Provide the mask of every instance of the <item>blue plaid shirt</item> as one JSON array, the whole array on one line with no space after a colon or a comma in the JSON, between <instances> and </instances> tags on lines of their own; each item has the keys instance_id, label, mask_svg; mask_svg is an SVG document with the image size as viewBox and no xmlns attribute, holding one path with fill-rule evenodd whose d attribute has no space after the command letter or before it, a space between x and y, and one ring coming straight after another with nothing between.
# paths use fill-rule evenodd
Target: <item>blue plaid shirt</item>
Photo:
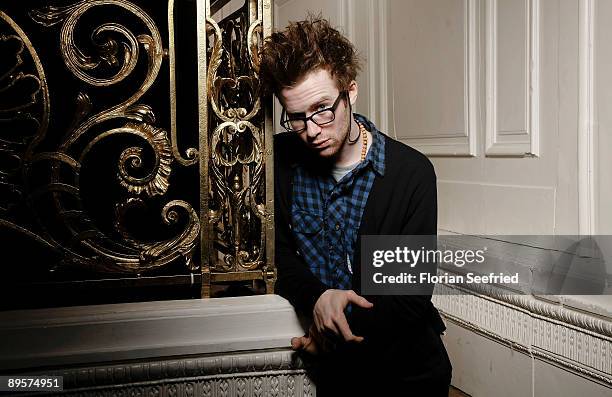
<instances>
[{"instance_id":1,"label":"blue plaid shirt","mask_svg":"<svg viewBox=\"0 0 612 397\"><path fill-rule=\"evenodd\" d=\"M384 137L368 119L355 113L355 119L366 127L372 134L373 141L365 160L361 162L337 183L330 172L324 175L313 173L302 164L298 164L295 169L293 179L292 220L292 232L299 248L299 254L303 256L313 274L329 287L337 289L351 289L351 263L362 215L376 174L384 176L385 162Z\"/></svg>"}]
</instances>

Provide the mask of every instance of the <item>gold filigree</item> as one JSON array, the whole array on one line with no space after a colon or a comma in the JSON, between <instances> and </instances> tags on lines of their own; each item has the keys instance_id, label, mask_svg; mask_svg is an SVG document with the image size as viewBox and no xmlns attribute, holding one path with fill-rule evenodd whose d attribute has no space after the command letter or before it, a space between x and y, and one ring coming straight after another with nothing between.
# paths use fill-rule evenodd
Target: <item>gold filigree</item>
<instances>
[{"instance_id":1,"label":"gold filigree","mask_svg":"<svg viewBox=\"0 0 612 397\"><path fill-rule=\"evenodd\" d=\"M255 72L259 74L259 67L260 63L259 54L259 50L261 46L262 32L262 23L261 19L257 19L249 28L247 35L249 42L248 50L249 52L249 60Z\"/></svg>"},{"instance_id":2,"label":"gold filigree","mask_svg":"<svg viewBox=\"0 0 612 397\"><path fill-rule=\"evenodd\" d=\"M128 164L133 168L140 168L142 165L142 148L136 147L131 147L124 150L121 154L119 161L119 170L118 177L121 185L129 192L137 195L143 193L151 196L164 194L168 189L171 170L171 164L173 159L169 142L165 131L147 124L140 124L128 123L120 132L125 132L132 133L146 140L153 149L155 156L155 164L152 171L146 177L140 178L136 178L129 175L128 168Z\"/></svg>"},{"instance_id":3,"label":"gold filigree","mask_svg":"<svg viewBox=\"0 0 612 397\"><path fill-rule=\"evenodd\" d=\"M138 7L126 1L114 0L86 0L70 6L64 7L48 6L42 9L32 11L31 16L34 21L48 27L63 21L60 34L60 50L65 63L69 70L82 81L95 86L107 86L115 84L123 80L135 69L139 56L139 45L148 39L137 37L128 29L118 23L105 23L95 28L91 34L90 39L99 52L95 56L87 55L75 45L74 38L75 27L82 15L93 7L114 5L122 8L138 16L147 26L153 34L157 33L154 21ZM120 51L123 56L123 61L119 69L113 76L106 78L95 77L86 72L97 68L103 63L113 66L119 64L118 56ZM124 41L119 45L116 40L111 39L109 33L117 33L124 37ZM160 38L156 36L157 41L161 42Z\"/></svg>"},{"instance_id":4,"label":"gold filigree","mask_svg":"<svg viewBox=\"0 0 612 397\"><path fill-rule=\"evenodd\" d=\"M179 257L183 257L188 268L193 271L197 270L198 266L193 260L193 254L200 231L200 224L196 211L187 202L180 200L172 200L164 206L161 213L163 222L168 225L174 224L179 221L179 210L187 214L186 224L182 231L174 238L163 241L151 243L139 241L131 236L123 224L123 219L130 208L145 205L140 198L132 198L116 206L116 227L120 232L125 241L138 248L138 254L129 261L123 261L123 265L133 271L141 271L148 270L162 266L174 260Z\"/></svg>"},{"instance_id":5,"label":"gold filigree","mask_svg":"<svg viewBox=\"0 0 612 397\"><path fill-rule=\"evenodd\" d=\"M264 130L266 117L261 106L258 81L259 57L263 22L256 16L261 3L248 0L241 10L218 23L210 17L206 18L206 27L209 40L208 65L206 85L209 110L210 197L208 219L213 226L213 238L219 251L218 260L213 260L211 278L218 274L229 274L221 279L239 279L256 271L269 288L274 283L275 273L273 264L267 265L264 259L270 220L269 211L263 199L266 195L265 184Z\"/></svg>"},{"instance_id":6,"label":"gold filigree","mask_svg":"<svg viewBox=\"0 0 612 397\"><path fill-rule=\"evenodd\" d=\"M80 124L60 146L60 151L65 151L94 126L114 118L127 118L142 120L133 110L135 104L151 86L157 77L163 58L163 50L161 36L153 20L139 7L127 1L115 0L82 1L74 5L63 7L48 6L31 12L33 20L45 26L52 26L63 21L60 34L60 52L67 67L79 79L94 86L108 86L120 82L130 75L138 61L141 45L147 55L147 69L145 78L140 87L125 101L95 114ZM124 26L114 23L103 24L93 29L91 39L98 50L96 56L85 55L74 43L74 31L80 19L85 13L94 7L113 6L122 8L137 17L145 26L150 33L136 35ZM119 69L113 76L106 78L95 77L86 72L99 67L102 61L110 65L118 63L117 54L119 48L123 48L123 61ZM103 34L109 32L118 33L126 40L120 44Z\"/></svg>"},{"instance_id":7,"label":"gold filigree","mask_svg":"<svg viewBox=\"0 0 612 397\"><path fill-rule=\"evenodd\" d=\"M48 88L44 71L36 51L24 31L4 12L0 11L0 50L2 58L2 67L0 73L0 95L2 99L0 107L0 215L7 216L12 207L23 200L23 194L27 187L27 182L22 179L22 171L28 165L32 147L44 137L48 128L49 114L49 101Z\"/></svg>"},{"instance_id":8,"label":"gold filigree","mask_svg":"<svg viewBox=\"0 0 612 397\"><path fill-rule=\"evenodd\" d=\"M118 178L120 183L128 192L136 195L144 193L148 196L160 195L165 193L168 189L171 170L172 157L169 143L165 131L154 127L148 124L144 124L127 123L124 127L111 130L99 135L89 143L82 153L78 163L82 163L84 159L93 146L103 139L120 134L130 134L138 136L145 140L151 147L155 155L155 163L152 170L147 176L140 178L131 176L129 172L129 168L136 169L142 167L142 148L138 147L131 147L122 151L119 160L119 167Z\"/></svg>"},{"instance_id":9,"label":"gold filigree","mask_svg":"<svg viewBox=\"0 0 612 397\"><path fill-rule=\"evenodd\" d=\"M217 75L219 70L224 60L224 57L231 57L231 53L223 48L223 38L221 28L214 20L207 18L206 24L207 28L207 32L211 35L213 44L209 64L209 70L207 78L207 84L209 103L211 108L217 117L223 122L236 122L240 120L250 120L260 112L261 106L258 90L259 82L257 75L253 70L249 76L226 77ZM245 86L249 89L243 89L243 94L248 95L254 99L250 110L243 108L224 108L221 103L221 95L224 90L239 90L240 86ZM261 22L257 20L249 27L248 31L251 36L247 36L250 43L249 50L249 54L257 55L257 51L252 52L256 48L251 44L258 41L252 37L261 35L261 29L258 27ZM250 60L244 60L250 65L258 65L260 60Z\"/></svg>"},{"instance_id":10,"label":"gold filigree","mask_svg":"<svg viewBox=\"0 0 612 397\"><path fill-rule=\"evenodd\" d=\"M73 163L81 166L95 145L108 138L124 134L136 136L144 140L154 154L153 166L141 177L134 176L133 172L143 167L143 148L135 146L124 149L119 156L117 177L121 186L131 195L124 204L118 205L117 212L120 216L142 199L133 196L147 197L166 194L173 160L173 146L164 130L154 126L156 119L150 106L136 103L149 89L157 78L163 59L163 51L161 37L153 20L140 8L128 1L114 0L93 0L79 2L69 7L57 7L49 6L31 13L32 19L47 27L61 23L60 36L60 51L64 62L69 71L80 80L94 87L112 86L124 80L131 75L142 52L147 56L145 77L138 89L122 102L91 115L92 106L87 94L79 93L77 100L77 113L71 129L60 143L57 153L37 157L37 161L44 160L66 162L74 157L71 153L79 150ZM199 221L193 208L184 201L174 200L165 205L162 211L162 220L168 225L177 222L180 209L188 214L186 227L174 238L156 242L142 242L130 237L119 219L115 223L116 229L123 238L122 242L115 241L84 220L82 211L65 208L60 195L53 193L55 205L72 237L72 245L85 247L94 253L96 271L121 272L137 272L163 266L182 256L189 270L196 270L199 266L191 260L199 232ZM94 55L84 53L75 43L74 36L78 24L84 14L96 7L118 7L134 15L149 32L137 35L121 24L112 22L99 25L91 31L90 39L96 50ZM63 192L80 200L78 184L79 176L77 167L74 187L61 182L59 167L53 165L52 182L45 187L46 192ZM115 68L114 74L102 77L93 74L103 63ZM103 128L107 124L125 120L129 121L119 128ZM93 133L97 134L82 144L76 145ZM121 37L120 42L110 37Z\"/></svg>"},{"instance_id":11,"label":"gold filigree","mask_svg":"<svg viewBox=\"0 0 612 397\"><path fill-rule=\"evenodd\" d=\"M140 255L146 262L148 258L155 258L159 257L161 253L168 252L178 253L186 258L186 265L194 270L198 267L193 265L191 260L197 238L199 234L199 222L195 210L186 202L179 200L173 200L164 206L162 213L162 218L167 225L176 223L179 218L178 211L174 208L181 208L188 213L188 222L182 233L173 239L163 242L152 244L142 251Z\"/></svg>"},{"instance_id":12,"label":"gold filigree","mask_svg":"<svg viewBox=\"0 0 612 397\"><path fill-rule=\"evenodd\" d=\"M175 159L183 166L189 166L197 163L199 159L199 151L195 148L188 148L185 152L186 159L182 157L178 148L177 128L176 117L177 112L176 89L176 62L174 39L174 0L168 0L168 18L169 40L169 47L168 51L170 74L170 90L171 92L170 101L171 124L170 128L172 147L172 151Z\"/></svg>"},{"instance_id":13,"label":"gold filigree","mask_svg":"<svg viewBox=\"0 0 612 397\"><path fill-rule=\"evenodd\" d=\"M75 129L79 124L83 122L88 115L92 112L93 105L89 96L87 93L79 92L77 95L75 102L76 102L76 108L73 117L73 119L67 131L71 131Z\"/></svg>"},{"instance_id":14,"label":"gold filigree","mask_svg":"<svg viewBox=\"0 0 612 397\"><path fill-rule=\"evenodd\" d=\"M40 240L60 249L66 265L101 272L136 274L181 261L193 272L201 268L204 296L212 280L263 280L271 293L276 275L273 262L273 215L270 118L260 99L258 74L262 35L270 26L270 3L265 0L247 0L239 11L216 23L210 15L210 0L198 0L198 31L200 147L179 151L176 126L173 0L168 1L169 48L165 51L158 27L148 14L129 0L79 0L75 4L63 7L48 6L30 13L32 19L45 28L58 27L60 60L79 85L74 104L74 114L64 135L37 151L48 127L49 105L47 86L42 68L26 36L18 32L6 40L23 43L9 67L0 70L0 84L9 82L8 89L24 83L38 83L26 102L9 110L18 112L35 104L41 106L43 117L35 117L22 113L22 118L35 120L35 134L22 141L25 152L17 152L0 138L0 152L9 148L11 159L22 163L25 176L31 169L44 170L45 179L31 189L24 189L26 200L42 220L44 211L54 210L52 222L57 231L42 222ZM172 237L140 237L134 225L131 210L154 203L169 190L170 176L177 163L185 167L199 163L201 188L199 214L184 200L172 200L161 208L161 219L172 233ZM81 184L92 169L84 164L109 148L118 155L117 174L120 195L115 201L116 218L102 231L87 212L92 201L82 200ZM170 74L170 128L159 128L152 108L140 101L157 80L163 60L168 58ZM122 91L119 99L102 109L96 99L97 92L110 92L133 83L134 91ZM122 18L91 26L84 26L107 10L120 11ZM28 50L35 61L37 73L20 71ZM140 140L115 150L111 137L121 144L128 135ZM13 175L16 168L0 171L0 186ZM191 259L198 243L202 251L199 262ZM126 23L135 17L136 23L133 29ZM38 206L44 199L46 206Z\"/></svg>"}]
</instances>

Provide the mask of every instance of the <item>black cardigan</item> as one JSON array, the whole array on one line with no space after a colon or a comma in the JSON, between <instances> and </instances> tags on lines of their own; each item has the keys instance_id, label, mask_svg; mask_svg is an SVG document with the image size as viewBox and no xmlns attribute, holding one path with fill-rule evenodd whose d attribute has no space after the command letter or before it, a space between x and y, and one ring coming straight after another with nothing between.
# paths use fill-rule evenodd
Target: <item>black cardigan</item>
<instances>
[{"instance_id":1,"label":"black cardigan","mask_svg":"<svg viewBox=\"0 0 612 397\"><path fill-rule=\"evenodd\" d=\"M433 235L437 233L437 203L436 180L434 169L429 159L419 152L380 133L385 140L385 171L383 176L376 176L364 210L353 257L353 288L360 296L360 279L361 235ZM399 360L403 352L414 356L418 348L428 363L422 361L414 370L422 373L425 366L441 375L440 370L450 377L450 364L438 336L445 328L437 311L431 303L431 296L365 296L374 306L370 309L362 309L354 305L348 320L354 334L364 336L369 345L379 350L391 350L383 354L386 360L393 356ZM328 287L315 277L301 256L289 227L291 219L292 175L295 163L320 164L321 160L311 155L298 137L287 133L276 134L274 139L275 191L275 260L278 273L276 292L290 301L295 308L311 316L314 305L319 297ZM406 337L425 346L416 347L411 343L398 349L391 341ZM442 369L448 362L448 368Z\"/></svg>"}]
</instances>

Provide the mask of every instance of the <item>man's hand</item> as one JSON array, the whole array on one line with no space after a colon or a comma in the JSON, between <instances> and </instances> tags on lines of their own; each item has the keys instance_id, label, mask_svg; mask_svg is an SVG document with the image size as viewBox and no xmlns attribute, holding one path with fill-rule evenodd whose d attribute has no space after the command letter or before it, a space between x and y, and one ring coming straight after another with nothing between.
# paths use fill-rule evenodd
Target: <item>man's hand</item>
<instances>
[{"instance_id":1,"label":"man's hand","mask_svg":"<svg viewBox=\"0 0 612 397\"><path fill-rule=\"evenodd\" d=\"M371 308L373 304L357 294L352 290L348 290L328 289L319 298L315 304L313 312L314 324L319 335L323 337L332 334L332 336L341 337L347 342L359 342L363 341L363 337L354 335L349 326L344 311L350 302L363 308Z\"/></svg>"}]
</instances>

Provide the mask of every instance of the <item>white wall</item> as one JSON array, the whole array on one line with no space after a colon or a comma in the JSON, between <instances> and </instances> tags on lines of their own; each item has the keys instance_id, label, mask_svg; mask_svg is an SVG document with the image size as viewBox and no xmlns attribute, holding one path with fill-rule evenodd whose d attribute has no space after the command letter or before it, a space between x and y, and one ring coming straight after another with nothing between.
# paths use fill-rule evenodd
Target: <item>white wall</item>
<instances>
[{"instance_id":1,"label":"white wall","mask_svg":"<svg viewBox=\"0 0 612 397\"><path fill-rule=\"evenodd\" d=\"M595 228L598 234L612 234L612 45L610 44L612 36L612 25L610 21L612 17L612 3L608 0L594 0L594 15L595 25L593 29L594 33L595 80L594 84L595 92L595 136L596 140L594 153L596 206L595 215Z\"/></svg>"},{"instance_id":2,"label":"white wall","mask_svg":"<svg viewBox=\"0 0 612 397\"><path fill-rule=\"evenodd\" d=\"M429 2L389 0L389 41L392 85L397 89L392 93L395 133L399 139L433 156L439 182L439 228L455 232L485 234L569 234L578 232L577 161L576 141L577 107L577 3L566 1L459 1L449 0Z\"/></svg>"},{"instance_id":3,"label":"white wall","mask_svg":"<svg viewBox=\"0 0 612 397\"><path fill-rule=\"evenodd\" d=\"M608 234L612 232L612 180L606 171L612 168L612 66L611 29L612 4L604 0L463 0L437 0L429 2L414 0L388 0L388 40L390 123L397 138L431 156L439 178L439 228L456 232L491 234Z\"/></svg>"}]
</instances>

